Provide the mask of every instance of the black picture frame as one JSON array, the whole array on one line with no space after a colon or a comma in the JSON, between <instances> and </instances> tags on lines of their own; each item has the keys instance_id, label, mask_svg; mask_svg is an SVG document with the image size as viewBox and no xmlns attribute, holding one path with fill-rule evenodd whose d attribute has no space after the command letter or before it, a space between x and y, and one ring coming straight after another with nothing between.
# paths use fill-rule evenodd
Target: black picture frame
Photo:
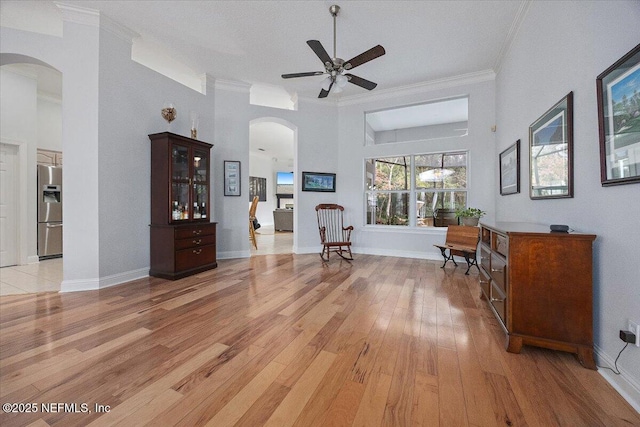
<instances>
[{"instance_id":1,"label":"black picture frame","mask_svg":"<svg viewBox=\"0 0 640 427\"><path fill-rule=\"evenodd\" d=\"M515 143L500 153L499 157L500 171L500 195L507 195L520 193L520 140L517 140Z\"/></svg>"},{"instance_id":2,"label":"black picture frame","mask_svg":"<svg viewBox=\"0 0 640 427\"><path fill-rule=\"evenodd\" d=\"M601 181L602 186L607 186L636 183L640 182L640 43L630 51L599 75L596 80L599 132Z\"/></svg>"},{"instance_id":3,"label":"black picture frame","mask_svg":"<svg viewBox=\"0 0 640 427\"><path fill-rule=\"evenodd\" d=\"M302 191L317 192L336 192L336 173L302 172Z\"/></svg>"},{"instance_id":4,"label":"black picture frame","mask_svg":"<svg viewBox=\"0 0 640 427\"><path fill-rule=\"evenodd\" d=\"M249 201L253 200L254 196L259 196L259 201L263 202L267 202L267 190L266 192L267 182L266 184L267 179L262 177L257 177L249 176Z\"/></svg>"},{"instance_id":5,"label":"black picture frame","mask_svg":"<svg viewBox=\"0 0 640 427\"><path fill-rule=\"evenodd\" d=\"M546 112L529 127L529 193L531 200L542 199L573 198L573 92L570 92Z\"/></svg>"},{"instance_id":6,"label":"black picture frame","mask_svg":"<svg viewBox=\"0 0 640 427\"><path fill-rule=\"evenodd\" d=\"M241 165L240 161L230 161L224 160L224 196L241 196Z\"/></svg>"}]
</instances>

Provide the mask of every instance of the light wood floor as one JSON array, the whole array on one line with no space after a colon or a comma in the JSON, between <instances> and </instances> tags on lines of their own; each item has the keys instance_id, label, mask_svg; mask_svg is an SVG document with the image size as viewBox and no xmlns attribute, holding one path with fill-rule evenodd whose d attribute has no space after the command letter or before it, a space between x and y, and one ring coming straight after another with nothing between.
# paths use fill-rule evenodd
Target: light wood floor
<instances>
[{"instance_id":1,"label":"light wood floor","mask_svg":"<svg viewBox=\"0 0 640 427\"><path fill-rule=\"evenodd\" d=\"M480 296L476 276L464 276L464 268L441 270L438 263L421 260L358 255L353 263L336 260L324 266L318 255L262 255L246 259L220 261L217 269L174 282L150 278L99 291L75 293L4 296L0 298L0 402L37 403L38 413L0 413L0 426L31 425L212 426L327 426L331 425L460 426L468 425L597 426L640 425L640 417L596 372L582 368L571 354L527 347L518 356L503 351L504 336ZM52 412L42 413L42 403L76 403L78 413ZM109 413L96 413L94 404L109 405ZM91 411L83 414L82 402Z\"/></svg>"}]
</instances>

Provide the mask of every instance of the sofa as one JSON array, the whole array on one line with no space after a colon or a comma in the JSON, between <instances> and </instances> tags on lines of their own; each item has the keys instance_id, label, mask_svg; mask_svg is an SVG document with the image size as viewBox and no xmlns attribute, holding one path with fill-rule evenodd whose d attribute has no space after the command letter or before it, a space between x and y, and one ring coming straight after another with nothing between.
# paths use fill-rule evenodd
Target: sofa
<instances>
[{"instance_id":1,"label":"sofa","mask_svg":"<svg viewBox=\"0 0 640 427\"><path fill-rule=\"evenodd\" d=\"M277 231L293 231L293 209L277 209L273 211L274 223L274 229Z\"/></svg>"}]
</instances>

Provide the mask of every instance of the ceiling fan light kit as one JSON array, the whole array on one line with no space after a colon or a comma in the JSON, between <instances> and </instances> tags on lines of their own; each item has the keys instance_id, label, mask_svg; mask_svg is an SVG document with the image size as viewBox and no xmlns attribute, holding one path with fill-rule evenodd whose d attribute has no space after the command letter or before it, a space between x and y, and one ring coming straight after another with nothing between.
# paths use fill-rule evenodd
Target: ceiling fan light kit
<instances>
[{"instance_id":1,"label":"ceiling fan light kit","mask_svg":"<svg viewBox=\"0 0 640 427\"><path fill-rule=\"evenodd\" d=\"M321 90L318 98L325 98L331 92L338 93L342 92L347 83L351 83L371 91L378 85L373 82L357 76L345 72L381 56L385 54L384 49L380 44L358 55L347 61L337 57L336 50L336 20L340 7L337 5L332 5L329 9L334 21L333 36L334 47L333 52L333 59L325 50L320 41L316 40L308 40L307 43L324 65L325 71L304 72L300 73L283 74L282 78L287 79L292 78L322 75L326 74L328 76L321 81Z\"/></svg>"}]
</instances>

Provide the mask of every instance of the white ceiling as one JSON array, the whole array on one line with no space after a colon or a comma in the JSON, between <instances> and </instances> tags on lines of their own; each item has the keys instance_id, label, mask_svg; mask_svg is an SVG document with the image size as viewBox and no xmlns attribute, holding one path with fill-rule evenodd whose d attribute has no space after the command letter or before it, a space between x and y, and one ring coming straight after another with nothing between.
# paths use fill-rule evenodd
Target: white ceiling
<instances>
[{"instance_id":1,"label":"white ceiling","mask_svg":"<svg viewBox=\"0 0 640 427\"><path fill-rule=\"evenodd\" d=\"M328 10L336 2L341 8L337 21L337 56L347 60L380 43L386 49L385 55L354 69L352 73L379 84L372 93L451 77L497 69L529 0L387 1L356 1L352 0L310 1L173 1L62 0L66 4L100 10L102 14L138 33L143 40L186 66L197 75L206 73L217 79L282 86L289 92L300 97L317 97L323 76L318 76L284 80L280 74L323 70L321 62L305 42L311 39L319 39L329 54L333 55L333 20ZM60 13L51 1L10 1L2 0L2 25L50 33L60 32ZM342 94L331 94L327 101L369 93L364 89L349 83Z\"/></svg>"},{"instance_id":2,"label":"white ceiling","mask_svg":"<svg viewBox=\"0 0 640 427\"><path fill-rule=\"evenodd\" d=\"M154 45L198 74L206 73L218 79L279 85L300 96L317 97L322 76L283 80L280 74L323 70L321 62L305 42L311 39L319 40L331 56L333 52L333 21L328 9L334 2L342 6L337 19L337 56L347 60L378 44L385 48L386 55L355 68L352 73L379 84L375 90L383 90L493 69L498 65L504 50L508 45L527 0L413 1L364 1L342 0L320 1L173 1L62 0L63 3L99 10L108 17L136 32L146 41ZM53 30L59 27L45 19L46 13L55 13L53 2L3 1L2 25L12 26L22 19L21 25L35 25L24 16L35 16L40 27L48 26ZM331 97L345 97L367 93L365 89L349 84L343 93ZM20 12L28 7L29 13Z\"/></svg>"}]
</instances>

